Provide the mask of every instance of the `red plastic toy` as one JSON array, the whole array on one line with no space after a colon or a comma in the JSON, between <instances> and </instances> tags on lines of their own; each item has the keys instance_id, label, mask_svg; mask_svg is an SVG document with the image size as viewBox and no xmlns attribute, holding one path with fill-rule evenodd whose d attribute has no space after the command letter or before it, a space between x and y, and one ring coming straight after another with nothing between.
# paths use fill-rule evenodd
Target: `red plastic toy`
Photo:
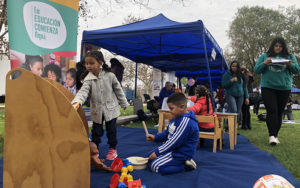
<instances>
[{"instance_id":1,"label":"red plastic toy","mask_svg":"<svg viewBox=\"0 0 300 188\"><path fill-rule=\"evenodd\" d=\"M128 188L141 188L142 184L141 186L141 179L137 179L139 180L136 180L128 182Z\"/></svg>"},{"instance_id":2,"label":"red plastic toy","mask_svg":"<svg viewBox=\"0 0 300 188\"><path fill-rule=\"evenodd\" d=\"M115 172L120 172L121 169L123 165L122 159L120 158L115 158L112 164L111 165L112 170Z\"/></svg>"},{"instance_id":3,"label":"red plastic toy","mask_svg":"<svg viewBox=\"0 0 300 188\"><path fill-rule=\"evenodd\" d=\"M111 181L109 187L112 188L117 188L117 187L119 183L119 178L120 178L118 174L116 173L112 176Z\"/></svg>"}]
</instances>

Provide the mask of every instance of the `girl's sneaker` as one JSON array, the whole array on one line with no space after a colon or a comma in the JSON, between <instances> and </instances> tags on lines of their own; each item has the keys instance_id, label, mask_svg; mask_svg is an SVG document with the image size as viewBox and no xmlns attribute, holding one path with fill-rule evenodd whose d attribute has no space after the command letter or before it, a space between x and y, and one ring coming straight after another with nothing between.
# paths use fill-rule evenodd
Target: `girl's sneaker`
<instances>
[{"instance_id":1,"label":"girl's sneaker","mask_svg":"<svg viewBox=\"0 0 300 188\"><path fill-rule=\"evenodd\" d=\"M277 141L275 137L274 136L270 136L269 139L269 144L275 146L277 143Z\"/></svg>"},{"instance_id":2,"label":"girl's sneaker","mask_svg":"<svg viewBox=\"0 0 300 188\"><path fill-rule=\"evenodd\" d=\"M118 150L114 149L110 148L108 153L106 157L107 160L113 160L118 156L117 151Z\"/></svg>"}]
</instances>

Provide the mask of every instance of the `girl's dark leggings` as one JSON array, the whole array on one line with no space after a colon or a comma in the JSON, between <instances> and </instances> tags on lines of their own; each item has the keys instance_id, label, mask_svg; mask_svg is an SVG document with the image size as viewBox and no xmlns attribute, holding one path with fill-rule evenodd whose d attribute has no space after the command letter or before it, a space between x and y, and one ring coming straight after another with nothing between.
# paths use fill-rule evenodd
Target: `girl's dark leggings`
<instances>
[{"instance_id":1,"label":"girl's dark leggings","mask_svg":"<svg viewBox=\"0 0 300 188\"><path fill-rule=\"evenodd\" d=\"M282 116L285 106L287 103L290 92L290 90L277 90L269 88L262 88L262 97L267 113L267 118L266 123L268 128L269 134L269 136L273 136L277 137L282 123Z\"/></svg>"},{"instance_id":2,"label":"girl's dark leggings","mask_svg":"<svg viewBox=\"0 0 300 188\"><path fill-rule=\"evenodd\" d=\"M117 144L117 137L116 122L117 118L116 118L109 121L105 121L106 131L107 132L106 135L108 139L107 145L108 143L109 145L109 147L113 149L115 149ZM93 122L92 131L92 142L93 142L99 147L98 145L101 143L101 137L102 137L104 133L103 126L103 121L102 124L99 124L95 122Z\"/></svg>"}]
</instances>

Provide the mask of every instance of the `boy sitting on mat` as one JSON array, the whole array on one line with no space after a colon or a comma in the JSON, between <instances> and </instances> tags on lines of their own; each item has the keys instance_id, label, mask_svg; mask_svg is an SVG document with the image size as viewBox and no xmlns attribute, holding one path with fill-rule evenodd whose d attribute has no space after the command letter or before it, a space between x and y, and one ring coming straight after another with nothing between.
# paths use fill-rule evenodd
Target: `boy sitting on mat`
<instances>
[{"instance_id":1,"label":"boy sitting on mat","mask_svg":"<svg viewBox=\"0 0 300 188\"><path fill-rule=\"evenodd\" d=\"M166 142L160 146L151 153L149 157L149 162L152 171L157 173L164 174L169 174L181 172L185 170L192 170L196 169L196 163L192 159L196 151L197 146L199 137L198 121L193 112L187 110L187 100L184 94L180 93L175 93L168 97L167 103L170 110L174 118L169 123L166 130L162 132L155 135L149 134L146 135L146 140L149 141Z\"/></svg>"}]
</instances>

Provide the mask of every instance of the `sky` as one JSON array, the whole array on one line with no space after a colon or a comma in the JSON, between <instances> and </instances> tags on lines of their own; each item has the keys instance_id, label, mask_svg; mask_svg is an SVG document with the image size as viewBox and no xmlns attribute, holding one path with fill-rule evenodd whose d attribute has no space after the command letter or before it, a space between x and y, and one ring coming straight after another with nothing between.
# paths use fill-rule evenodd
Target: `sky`
<instances>
[{"instance_id":1,"label":"sky","mask_svg":"<svg viewBox=\"0 0 300 188\"><path fill-rule=\"evenodd\" d=\"M93 19L89 18L86 22L79 20L78 44L80 44L83 30L88 30L101 29L118 26L124 24L124 17L131 15L145 19L155 16L162 13L171 20L179 22L191 22L201 20L223 50L229 46L229 39L227 33L229 27L237 12L238 8L245 6L260 6L271 9L278 10L279 6L285 7L294 6L299 9L300 7L300 0L184 0L184 6L181 2L181 0L150 0L147 8L127 3L120 6L115 4L109 5L107 0L89 0L91 13L94 17ZM79 48L77 52L80 52Z\"/></svg>"}]
</instances>

